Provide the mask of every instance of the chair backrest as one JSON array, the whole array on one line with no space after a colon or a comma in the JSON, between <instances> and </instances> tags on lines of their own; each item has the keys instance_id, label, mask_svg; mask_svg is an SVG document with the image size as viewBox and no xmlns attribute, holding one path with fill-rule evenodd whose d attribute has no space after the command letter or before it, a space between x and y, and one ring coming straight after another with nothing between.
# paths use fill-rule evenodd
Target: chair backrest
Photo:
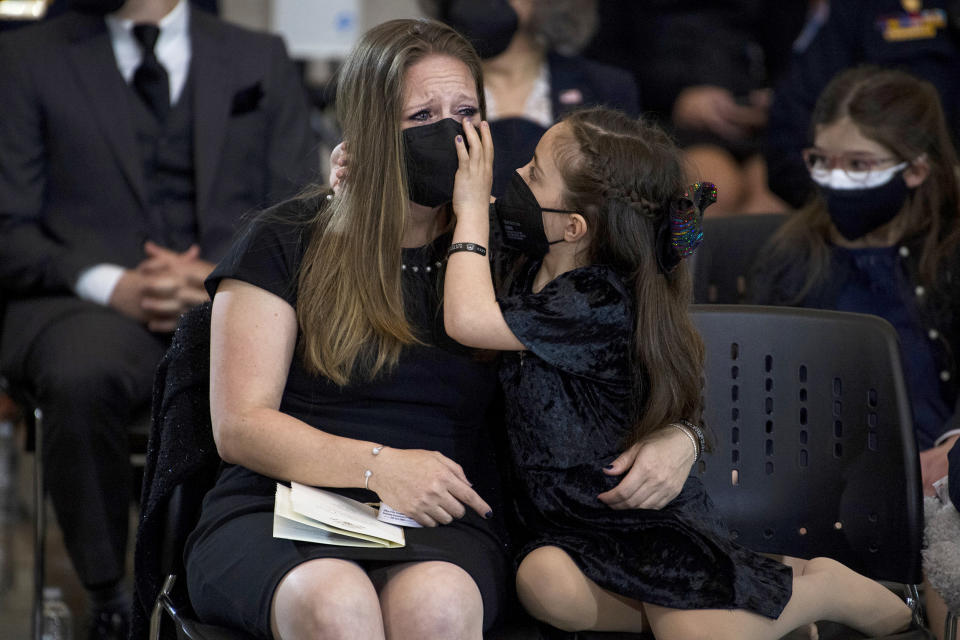
<instances>
[{"instance_id":1,"label":"chair backrest","mask_svg":"<svg viewBox=\"0 0 960 640\"><path fill-rule=\"evenodd\" d=\"M737 304L747 301L747 276L761 248L786 218L786 214L764 214L714 218L706 218L703 224L704 240L694 255L694 300L698 303L723 304Z\"/></svg>"},{"instance_id":2,"label":"chair backrest","mask_svg":"<svg viewBox=\"0 0 960 640\"><path fill-rule=\"evenodd\" d=\"M922 540L922 497L919 467L910 407L902 372L896 332L886 321L874 316L831 311L743 305L693 305L693 318L706 343L705 421L714 448L699 466L707 489L739 543L756 551L801 557L830 556L873 578L912 584L920 583L920 551Z\"/></svg>"},{"instance_id":3,"label":"chair backrest","mask_svg":"<svg viewBox=\"0 0 960 640\"><path fill-rule=\"evenodd\" d=\"M204 494L213 485L220 463L212 433L209 408L209 362L210 304L206 303L191 310L181 318L170 347L159 364L154 384L153 417L145 467L140 517L134 558L136 595L131 624L137 632L132 637L145 637L147 620L167 573L181 573L184 542L195 524Z\"/></svg>"}]
</instances>

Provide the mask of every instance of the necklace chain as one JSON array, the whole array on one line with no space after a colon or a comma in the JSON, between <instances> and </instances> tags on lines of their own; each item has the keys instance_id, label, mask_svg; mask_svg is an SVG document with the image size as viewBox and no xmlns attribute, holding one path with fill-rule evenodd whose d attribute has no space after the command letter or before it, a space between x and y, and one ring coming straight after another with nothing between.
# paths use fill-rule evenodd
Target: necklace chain
<instances>
[{"instance_id":1,"label":"necklace chain","mask_svg":"<svg viewBox=\"0 0 960 640\"><path fill-rule=\"evenodd\" d=\"M418 273L422 270L427 273L431 273L434 269L439 270L443 264L443 260L437 260L432 264L428 264L424 266L416 265L408 265L404 263L402 264L401 268L403 272L409 271L413 273Z\"/></svg>"}]
</instances>

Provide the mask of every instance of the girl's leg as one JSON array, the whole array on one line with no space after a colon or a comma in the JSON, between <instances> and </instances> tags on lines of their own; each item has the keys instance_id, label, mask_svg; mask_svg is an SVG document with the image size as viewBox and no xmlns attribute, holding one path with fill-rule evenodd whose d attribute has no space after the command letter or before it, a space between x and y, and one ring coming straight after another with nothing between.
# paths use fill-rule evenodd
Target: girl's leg
<instances>
[{"instance_id":1,"label":"girl's leg","mask_svg":"<svg viewBox=\"0 0 960 640\"><path fill-rule=\"evenodd\" d=\"M483 601L477 585L468 573L453 563L434 561L398 565L374 572L370 575L378 587L384 626L388 640L434 638L448 640L483 640Z\"/></svg>"},{"instance_id":2,"label":"girl's leg","mask_svg":"<svg viewBox=\"0 0 960 640\"><path fill-rule=\"evenodd\" d=\"M584 575L569 555L558 547L546 546L535 549L524 558L518 570L516 580L518 595L526 610L536 619L566 631L579 631L586 630L639 632L645 630L642 606L639 602L604 590Z\"/></svg>"},{"instance_id":3,"label":"girl's leg","mask_svg":"<svg viewBox=\"0 0 960 640\"><path fill-rule=\"evenodd\" d=\"M644 604L649 623L658 640L688 640L726 638L732 639L773 640L817 620L832 620L854 628L872 637L887 635L906 628L911 620L911 612L898 596L876 582L860 575L837 562L826 558L817 558L804 562L789 558L788 562L794 569L793 592L791 599L778 619L774 620L742 610L678 610Z\"/></svg>"},{"instance_id":4,"label":"girl's leg","mask_svg":"<svg viewBox=\"0 0 960 640\"><path fill-rule=\"evenodd\" d=\"M383 622L377 593L365 571L353 562L336 559L319 559L306 562L291 570L280 582L274 595L271 610L271 627L275 640L314 639L318 638L341 639L370 638L375 640L384 638Z\"/></svg>"},{"instance_id":5,"label":"girl's leg","mask_svg":"<svg viewBox=\"0 0 960 640\"><path fill-rule=\"evenodd\" d=\"M938 640L960 640L960 634L955 635L953 638L947 638L946 633L945 624L948 611L948 607L938 592L933 588L925 576L924 581L924 591L928 626Z\"/></svg>"}]
</instances>

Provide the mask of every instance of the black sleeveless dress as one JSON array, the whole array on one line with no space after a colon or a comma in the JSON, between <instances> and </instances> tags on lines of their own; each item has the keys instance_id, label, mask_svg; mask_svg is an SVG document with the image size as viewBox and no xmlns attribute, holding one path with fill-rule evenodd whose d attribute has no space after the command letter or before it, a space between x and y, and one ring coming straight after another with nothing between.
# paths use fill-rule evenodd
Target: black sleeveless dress
<instances>
[{"instance_id":1,"label":"black sleeveless dress","mask_svg":"<svg viewBox=\"0 0 960 640\"><path fill-rule=\"evenodd\" d=\"M616 273L606 266L587 266L563 274L535 294L531 289L539 262L524 267L499 302L507 324L528 351L506 353L500 368L514 476L512 492L526 540L520 558L539 546L554 545L566 551L585 574L604 589L647 603L678 609L744 609L772 618L778 617L791 596L792 569L733 544L698 478L689 476L680 495L661 510L612 510L596 497L621 481L601 471L620 454L630 423L630 346L634 322L633 299Z\"/></svg>"},{"instance_id":2,"label":"black sleeveless dress","mask_svg":"<svg viewBox=\"0 0 960 640\"><path fill-rule=\"evenodd\" d=\"M297 542L272 538L273 505L276 481L238 465L225 465L214 488L206 495L199 523L186 544L185 561L191 602L202 620L246 630L257 637L271 638L269 609L276 586L286 573L303 562L317 558L346 558L370 570L403 562L441 560L458 565L474 577L484 601L484 629L491 627L503 611L509 567L498 475L490 441L490 418L500 419L495 364L454 343L443 333L437 285L437 263L449 243L449 234L424 247L403 251L406 316L425 345L406 348L395 369L373 381L341 388L306 371L298 354L293 357L280 410L329 433L382 443L390 447L436 450L461 464L475 488L494 510L494 518L485 520L470 510L464 518L436 528L405 529L407 545L399 549L366 549ZM212 296L222 278L240 279L276 294L296 308L296 279L309 228L303 223L317 208L316 203L286 203L249 227L206 283ZM375 494L361 490L332 489L363 501L377 500Z\"/></svg>"}]
</instances>

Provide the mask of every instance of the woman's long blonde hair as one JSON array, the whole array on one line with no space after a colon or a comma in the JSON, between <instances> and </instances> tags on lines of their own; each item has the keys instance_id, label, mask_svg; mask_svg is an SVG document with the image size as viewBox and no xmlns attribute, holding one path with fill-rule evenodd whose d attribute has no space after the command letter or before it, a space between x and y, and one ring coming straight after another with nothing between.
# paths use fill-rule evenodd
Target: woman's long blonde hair
<instances>
[{"instance_id":1,"label":"woman's long blonde hair","mask_svg":"<svg viewBox=\"0 0 960 640\"><path fill-rule=\"evenodd\" d=\"M418 341L405 316L401 280L401 241L408 214L408 182L405 167L400 124L406 71L429 54L450 56L466 63L475 81L481 114L485 114L480 60L471 45L453 29L437 21L405 19L386 22L366 32L338 72L337 111L351 158L348 178L339 195L317 213L299 275L297 314L301 335L300 347L307 369L344 386L357 379L370 379L397 363L402 348Z\"/></svg>"}]
</instances>

